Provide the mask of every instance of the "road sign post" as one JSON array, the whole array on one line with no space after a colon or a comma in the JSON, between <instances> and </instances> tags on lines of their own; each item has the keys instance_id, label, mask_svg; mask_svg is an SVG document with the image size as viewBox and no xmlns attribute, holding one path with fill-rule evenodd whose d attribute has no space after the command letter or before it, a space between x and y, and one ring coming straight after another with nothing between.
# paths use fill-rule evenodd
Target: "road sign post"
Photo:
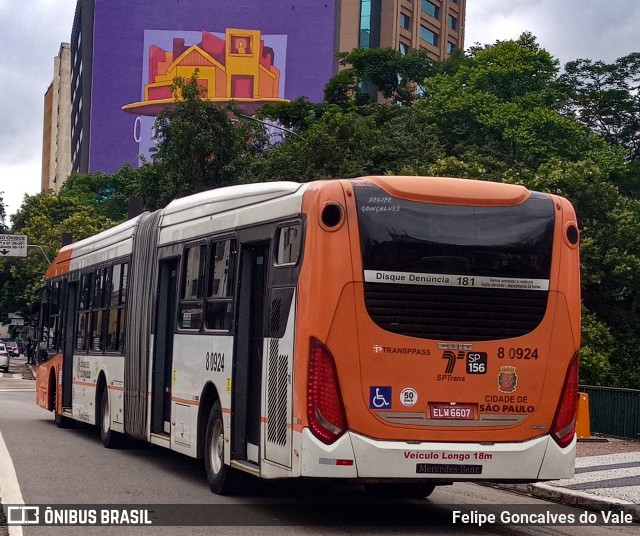
<instances>
[{"instance_id":1,"label":"road sign post","mask_svg":"<svg viewBox=\"0 0 640 536\"><path fill-rule=\"evenodd\" d=\"M27 235L20 235L0 234L0 258L9 257L27 257L28 244Z\"/></svg>"}]
</instances>

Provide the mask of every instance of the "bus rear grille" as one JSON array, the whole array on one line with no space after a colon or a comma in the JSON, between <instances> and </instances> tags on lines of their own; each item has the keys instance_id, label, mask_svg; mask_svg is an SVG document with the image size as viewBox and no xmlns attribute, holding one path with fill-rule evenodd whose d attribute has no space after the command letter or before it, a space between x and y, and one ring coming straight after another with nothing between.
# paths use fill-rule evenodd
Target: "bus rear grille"
<instances>
[{"instance_id":1,"label":"bus rear grille","mask_svg":"<svg viewBox=\"0 0 640 536\"><path fill-rule=\"evenodd\" d=\"M388 331L414 337L437 340L473 341L513 338L529 333L539 325L545 315L548 292L543 291L492 289L364 283L366 309L373 321L382 328Z\"/></svg>"}]
</instances>

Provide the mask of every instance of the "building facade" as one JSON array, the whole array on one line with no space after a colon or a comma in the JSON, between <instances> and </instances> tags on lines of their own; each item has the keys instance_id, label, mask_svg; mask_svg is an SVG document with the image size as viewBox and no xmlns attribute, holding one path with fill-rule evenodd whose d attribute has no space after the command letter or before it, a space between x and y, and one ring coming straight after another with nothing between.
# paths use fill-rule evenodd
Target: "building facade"
<instances>
[{"instance_id":1,"label":"building facade","mask_svg":"<svg viewBox=\"0 0 640 536\"><path fill-rule=\"evenodd\" d=\"M392 48L404 53L417 49L425 49L431 58L441 61L446 59L454 48L464 49L464 24L466 8L466 0L342 0L340 10L339 51L347 51L357 48Z\"/></svg>"},{"instance_id":2,"label":"building facade","mask_svg":"<svg viewBox=\"0 0 640 536\"><path fill-rule=\"evenodd\" d=\"M45 192L49 191L58 192L71 172L71 103L70 95L71 79L70 43L62 43L58 54L54 60L54 79L45 94L41 186L41 190Z\"/></svg>"},{"instance_id":3,"label":"building facade","mask_svg":"<svg viewBox=\"0 0 640 536\"><path fill-rule=\"evenodd\" d=\"M155 116L168 102L172 102L171 84L175 76L190 78L195 72L208 100L224 104L234 99L247 114L267 102L292 100L304 96L315 102L322 101L325 84L338 71L337 52L360 48L391 47L405 53L412 48L424 48L435 59L444 59L452 47L463 47L464 0L431 0L426 3L437 8L435 12L421 0L242 0L78 0L71 38L71 154L73 171L113 173L126 163L137 167L144 157L149 160L154 141L152 129Z\"/></svg>"}]
</instances>

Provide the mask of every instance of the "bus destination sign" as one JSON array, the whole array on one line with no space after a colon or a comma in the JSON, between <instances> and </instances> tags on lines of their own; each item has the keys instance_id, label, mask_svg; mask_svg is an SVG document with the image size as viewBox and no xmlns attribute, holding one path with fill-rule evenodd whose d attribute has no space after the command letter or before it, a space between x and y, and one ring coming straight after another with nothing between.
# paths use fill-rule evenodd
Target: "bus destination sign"
<instances>
[{"instance_id":1,"label":"bus destination sign","mask_svg":"<svg viewBox=\"0 0 640 536\"><path fill-rule=\"evenodd\" d=\"M9 257L27 257L27 235L20 235L0 234L0 258Z\"/></svg>"}]
</instances>

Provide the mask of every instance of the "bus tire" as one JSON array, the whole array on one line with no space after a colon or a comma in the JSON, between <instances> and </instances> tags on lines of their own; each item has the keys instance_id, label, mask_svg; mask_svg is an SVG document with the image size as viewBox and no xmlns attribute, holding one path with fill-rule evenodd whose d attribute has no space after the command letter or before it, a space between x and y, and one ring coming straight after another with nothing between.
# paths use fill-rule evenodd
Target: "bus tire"
<instances>
[{"instance_id":1,"label":"bus tire","mask_svg":"<svg viewBox=\"0 0 640 536\"><path fill-rule=\"evenodd\" d=\"M54 420L57 427L63 429L72 428L74 424L73 420L57 412L57 411L54 407Z\"/></svg>"},{"instance_id":2,"label":"bus tire","mask_svg":"<svg viewBox=\"0 0 640 536\"><path fill-rule=\"evenodd\" d=\"M205 466L207 479L211 492L221 495L229 494L231 490L232 477L233 470L224 463L224 426L220 401L216 400L211 409L207 423L205 439Z\"/></svg>"},{"instance_id":3,"label":"bus tire","mask_svg":"<svg viewBox=\"0 0 640 536\"><path fill-rule=\"evenodd\" d=\"M54 421L57 427L62 429L71 428L74 423L72 419L68 418L57 412L57 389L54 380L53 385L52 397L53 403Z\"/></svg>"},{"instance_id":4,"label":"bus tire","mask_svg":"<svg viewBox=\"0 0 640 536\"><path fill-rule=\"evenodd\" d=\"M104 448L118 448L121 444L121 435L118 433L113 431L111 427L111 421L108 390L105 386L102 392L98 424L101 438Z\"/></svg>"},{"instance_id":5,"label":"bus tire","mask_svg":"<svg viewBox=\"0 0 640 536\"><path fill-rule=\"evenodd\" d=\"M365 488L368 494L374 497L383 498L392 498L419 499L429 497L433 492L435 488L434 484L420 482L422 483L387 483L365 484Z\"/></svg>"}]
</instances>

